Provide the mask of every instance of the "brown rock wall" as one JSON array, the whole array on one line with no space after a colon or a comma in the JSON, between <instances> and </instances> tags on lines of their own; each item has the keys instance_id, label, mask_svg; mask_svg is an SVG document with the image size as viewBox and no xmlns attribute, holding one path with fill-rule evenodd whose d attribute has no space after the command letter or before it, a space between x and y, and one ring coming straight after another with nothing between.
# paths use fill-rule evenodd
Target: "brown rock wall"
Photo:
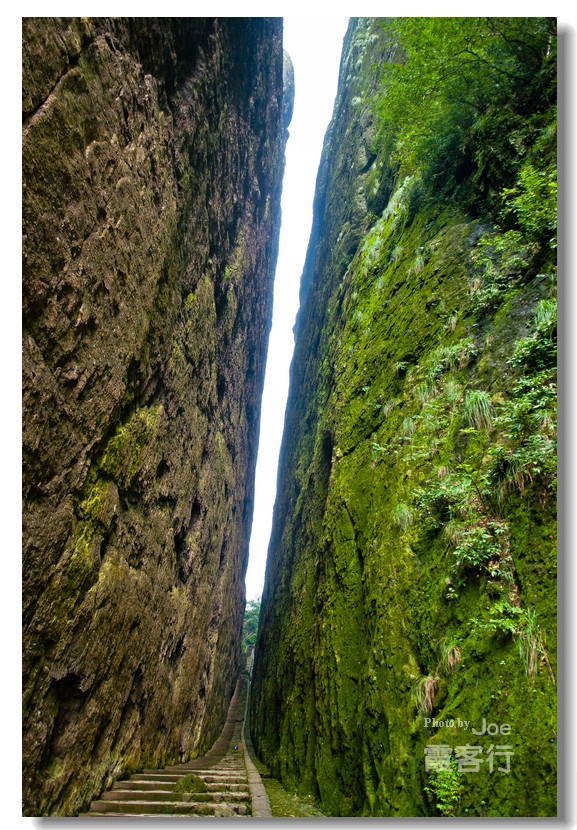
<instances>
[{"instance_id":1,"label":"brown rock wall","mask_svg":"<svg viewBox=\"0 0 577 830\"><path fill-rule=\"evenodd\" d=\"M237 676L260 401L272 300L272 273L276 257L284 141L282 118L282 51L280 19L68 19L36 18L23 21L23 242L24 694L24 814L75 814L114 777L130 768L189 759L209 747L221 728Z\"/></svg>"}]
</instances>

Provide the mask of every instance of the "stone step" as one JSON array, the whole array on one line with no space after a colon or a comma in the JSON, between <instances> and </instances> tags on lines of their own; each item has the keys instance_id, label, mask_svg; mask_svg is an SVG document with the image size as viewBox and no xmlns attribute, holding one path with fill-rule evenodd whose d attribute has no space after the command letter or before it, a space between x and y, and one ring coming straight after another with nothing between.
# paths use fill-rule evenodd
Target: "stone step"
<instances>
[{"instance_id":1,"label":"stone step","mask_svg":"<svg viewBox=\"0 0 577 830\"><path fill-rule=\"evenodd\" d=\"M202 777L208 776L217 777L246 777L246 768L224 768L220 769L216 768L215 769L199 770L186 770L181 774L193 774Z\"/></svg>"},{"instance_id":2,"label":"stone step","mask_svg":"<svg viewBox=\"0 0 577 830\"><path fill-rule=\"evenodd\" d=\"M113 785L113 790L122 790L145 791L149 790L171 792L173 791L173 783L157 780L150 780L139 781L127 780L122 780L116 781Z\"/></svg>"},{"instance_id":3,"label":"stone step","mask_svg":"<svg viewBox=\"0 0 577 830\"><path fill-rule=\"evenodd\" d=\"M208 776L208 775L201 778L207 785L212 783L216 783L221 784L225 786L236 784L246 785L247 781L247 776L225 776L221 777L215 776Z\"/></svg>"},{"instance_id":4,"label":"stone step","mask_svg":"<svg viewBox=\"0 0 577 830\"><path fill-rule=\"evenodd\" d=\"M173 791L155 790L149 790L139 791L119 789L115 789L102 793L101 800L110 801L165 801L172 802L180 799Z\"/></svg>"},{"instance_id":5,"label":"stone step","mask_svg":"<svg viewBox=\"0 0 577 830\"><path fill-rule=\"evenodd\" d=\"M224 780L230 780L230 783L242 783L246 778L246 771L242 770L184 770L180 772L167 772L164 770L145 770L144 772L132 775L130 780L135 781L148 781L153 780L165 783L175 783L188 774L192 773L203 779Z\"/></svg>"},{"instance_id":6,"label":"stone step","mask_svg":"<svg viewBox=\"0 0 577 830\"><path fill-rule=\"evenodd\" d=\"M131 780L146 780L177 781L186 775L193 774L201 778L208 777L220 779L231 778L246 779L246 771L241 768L237 769L227 769L189 770L185 769L179 770L145 770L141 773L131 776Z\"/></svg>"},{"instance_id":7,"label":"stone step","mask_svg":"<svg viewBox=\"0 0 577 830\"><path fill-rule=\"evenodd\" d=\"M183 793L182 798L183 801L212 801L218 803L226 802L232 805L244 802L247 803L250 801L250 794L247 788L246 790L237 792L219 791L212 791L205 793Z\"/></svg>"},{"instance_id":8,"label":"stone step","mask_svg":"<svg viewBox=\"0 0 577 830\"><path fill-rule=\"evenodd\" d=\"M138 792L154 791L158 792L173 793L174 783L156 780L130 780L121 780L114 783L112 792L120 790L126 791L127 790ZM228 783L221 780L216 781L204 782L209 791L219 791L224 788L228 791L234 792L246 790L247 782L246 778L242 783Z\"/></svg>"},{"instance_id":9,"label":"stone step","mask_svg":"<svg viewBox=\"0 0 577 830\"><path fill-rule=\"evenodd\" d=\"M239 726L246 696L246 676L242 675L231 703L226 723L220 738L207 754L191 762L157 769L147 769L131 776L129 780L115 782L112 788L91 804L90 812L81 816L157 818L161 816L200 817L236 817L271 816L266 795L255 789L255 774L259 780L257 771L248 762ZM206 792L175 793L176 784L191 773L205 783ZM262 805L263 798L266 802L268 813Z\"/></svg>"},{"instance_id":10,"label":"stone step","mask_svg":"<svg viewBox=\"0 0 577 830\"><path fill-rule=\"evenodd\" d=\"M159 781L165 783L175 783L183 777L183 773L178 774L176 773L167 773L162 770L145 770L145 771L132 775L130 780L139 782L144 781Z\"/></svg>"},{"instance_id":11,"label":"stone step","mask_svg":"<svg viewBox=\"0 0 577 830\"><path fill-rule=\"evenodd\" d=\"M242 783L227 783L219 781L215 782L205 781L207 788L210 792L217 791L221 788L226 788L226 791L233 792L246 791L248 784L248 778Z\"/></svg>"},{"instance_id":12,"label":"stone step","mask_svg":"<svg viewBox=\"0 0 577 830\"><path fill-rule=\"evenodd\" d=\"M123 813L107 812L105 813L91 812L79 813L79 817L124 818L141 818L154 820L158 821L158 814L132 813ZM235 819L252 818L250 811L244 814L236 813L229 815ZM186 817L191 819L198 818L204 818L208 816L196 815L193 813L190 814L186 814ZM228 817L221 813L215 813L215 817Z\"/></svg>"},{"instance_id":13,"label":"stone step","mask_svg":"<svg viewBox=\"0 0 577 830\"><path fill-rule=\"evenodd\" d=\"M250 812L249 805L244 802L232 804L227 802L203 801L185 801L157 802L138 800L126 801L101 799L92 803L91 808L91 813L127 815L153 814L158 815L219 815L226 816L245 815Z\"/></svg>"},{"instance_id":14,"label":"stone step","mask_svg":"<svg viewBox=\"0 0 577 830\"><path fill-rule=\"evenodd\" d=\"M120 790L106 791L102 796L102 800L115 801L165 801L169 802L180 801L212 801L220 803L224 801L229 801L232 803L243 801L248 801L250 797L248 789L241 791L234 792L219 790L200 793L189 793L177 794L172 791L160 791L156 790L148 791Z\"/></svg>"}]
</instances>

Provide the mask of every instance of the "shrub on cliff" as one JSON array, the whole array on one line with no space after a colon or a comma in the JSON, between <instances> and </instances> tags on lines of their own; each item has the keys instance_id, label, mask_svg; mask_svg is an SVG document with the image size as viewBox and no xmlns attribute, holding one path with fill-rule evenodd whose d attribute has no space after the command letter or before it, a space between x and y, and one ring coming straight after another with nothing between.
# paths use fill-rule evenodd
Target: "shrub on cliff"
<instances>
[{"instance_id":1,"label":"shrub on cliff","mask_svg":"<svg viewBox=\"0 0 577 830\"><path fill-rule=\"evenodd\" d=\"M393 39L400 44L400 61L383 65L382 77L386 92L379 101L378 111L381 122L380 138L386 140L404 175L419 172L436 196L441 193L457 195L466 208L483 204L490 209L499 208L503 183L514 183L528 149L535 141L535 137L552 123L548 109L554 107L556 99L556 31L554 18L407 18L388 20L382 24ZM550 187L551 178L541 168L525 167L516 204L517 217L527 216L524 195L539 187Z\"/></svg>"}]
</instances>

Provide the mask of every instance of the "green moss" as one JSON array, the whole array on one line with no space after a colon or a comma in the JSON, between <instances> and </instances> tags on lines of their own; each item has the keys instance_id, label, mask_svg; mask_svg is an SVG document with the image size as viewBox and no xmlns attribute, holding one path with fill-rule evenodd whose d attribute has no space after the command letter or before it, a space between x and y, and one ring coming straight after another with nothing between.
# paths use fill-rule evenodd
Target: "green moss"
<instances>
[{"instance_id":1,"label":"green moss","mask_svg":"<svg viewBox=\"0 0 577 830\"><path fill-rule=\"evenodd\" d=\"M479 726L483 720L510 723L514 733L515 795L506 794L504 773L464 774L459 804L451 803L459 815L544 815L552 809L545 796L527 794L521 780L548 782L553 756L548 752L528 767L529 752L520 744L533 741L534 754L553 722L550 717L526 739L522 699L532 695L513 636L519 625L494 616L499 595L512 591L517 603L526 597L515 568L521 545L535 557L535 539L508 516L508 500L494 506L489 492L490 454L500 423L506 385L497 393L499 378L508 383L506 355L491 377L491 392L480 387L477 369L485 346L472 336L474 317L467 316L468 225L453 222L428 239L432 257L402 282L396 269L406 269L400 253L389 263L386 246L414 251L413 232L423 239L424 217L414 227L382 230L383 242L360 252L350 268L342 321L329 320L329 358L318 384L335 383L317 423L313 461L303 440L301 462L307 497L300 496L301 514L295 521L301 556L292 564L291 595L298 599L289 624L291 647L285 654L274 648L280 666L301 650L314 662L314 692L309 690L299 663L296 670L302 709L291 699L280 735L281 778L319 797L327 814L417 815L440 809L418 799L426 784L423 753L429 734L423 734L422 719L426 716L461 718ZM542 693L527 705L554 707L555 687L543 666L538 678ZM329 486L323 472L323 435L334 435ZM471 734L447 732L433 734L453 747L470 742ZM314 778L306 759L310 752L304 737L315 729ZM447 308L462 308L459 325L446 327ZM299 575L304 567L316 575L309 594ZM541 509L528 492L524 509L533 517ZM372 268L380 274L379 287L369 276L366 257L373 250ZM360 335L355 315L370 322L371 334ZM474 626L474 618L497 621L491 631ZM449 643L440 656L438 644L444 635ZM330 381L330 365L338 367L335 381ZM433 289L439 301L432 308L429 301ZM314 558L308 541L315 539Z\"/></svg>"},{"instance_id":2,"label":"green moss","mask_svg":"<svg viewBox=\"0 0 577 830\"><path fill-rule=\"evenodd\" d=\"M114 478L122 488L129 487L140 466L145 448L156 432L163 409L161 405L139 409L130 417L126 423L120 425L106 446L100 462L100 468L102 472Z\"/></svg>"},{"instance_id":3,"label":"green moss","mask_svg":"<svg viewBox=\"0 0 577 830\"><path fill-rule=\"evenodd\" d=\"M209 791L204 781L195 774L191 773L179 779L174 788L175 794L180 795L187 793L204 793Z\"/></svg>"},{"instance_id":4,"label":"green moss","mask_svg":"<svg viewBox=\"0 0 577 830\"><path fill-rule=\"evenodd\" d=\"M530 277L539 257L535 240L505 231L488 232L486 225L425 200L418 175L397 181L380 217L367 216L358 245L353 245L350 215L337 227L328 211L315 242L315 272L301 311L282 465L256 656L252 709L253 737L259 753L285 785L317 798L329 815L421 816L438 815L547 816L555 812L555 511L553 457L555 380L550 360L555 348L552 265L546 277ZM511 773L490 772L487 751L495 736L478 737L484 759L478 773L462 772L448 787L425 774L425 747L431 742L456 748L478 740L469 730L484 721L512 727L504 743L512 745ZM326 198L333 208L343 191L343 182L330 179ZM426 718L468 722L468 727L432 728ZM387 154L378 146L375 171Z\"/></svg>"}]
</instances>

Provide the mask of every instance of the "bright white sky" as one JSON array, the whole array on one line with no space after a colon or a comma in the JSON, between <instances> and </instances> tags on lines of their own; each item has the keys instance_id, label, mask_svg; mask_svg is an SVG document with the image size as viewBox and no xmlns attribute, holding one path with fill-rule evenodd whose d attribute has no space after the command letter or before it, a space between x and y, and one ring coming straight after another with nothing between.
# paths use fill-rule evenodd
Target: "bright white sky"
<instances>
[{"instance_id":1,"label":"bright white sky","mask_svg":"<svg viewBox=\"0 0 577 830\"><path fill-rule=\"evenodd\" d=\"M295 103L286 150L286 162L282 198L282 222L274 294L273 322L270 339L262 407L260 440L256 476L255 504L246 585L247 599L256 599L262 592L275 495L278 458L282 436L289 379L289 369L294 346L293 327L299 303L299 286L311 228L314 191L324 136L331 118L337 87L342 44L349 18L324 16L319 18L284 17L284 46L293 61L295 76Z\"/></svg>"}]
</instances>

